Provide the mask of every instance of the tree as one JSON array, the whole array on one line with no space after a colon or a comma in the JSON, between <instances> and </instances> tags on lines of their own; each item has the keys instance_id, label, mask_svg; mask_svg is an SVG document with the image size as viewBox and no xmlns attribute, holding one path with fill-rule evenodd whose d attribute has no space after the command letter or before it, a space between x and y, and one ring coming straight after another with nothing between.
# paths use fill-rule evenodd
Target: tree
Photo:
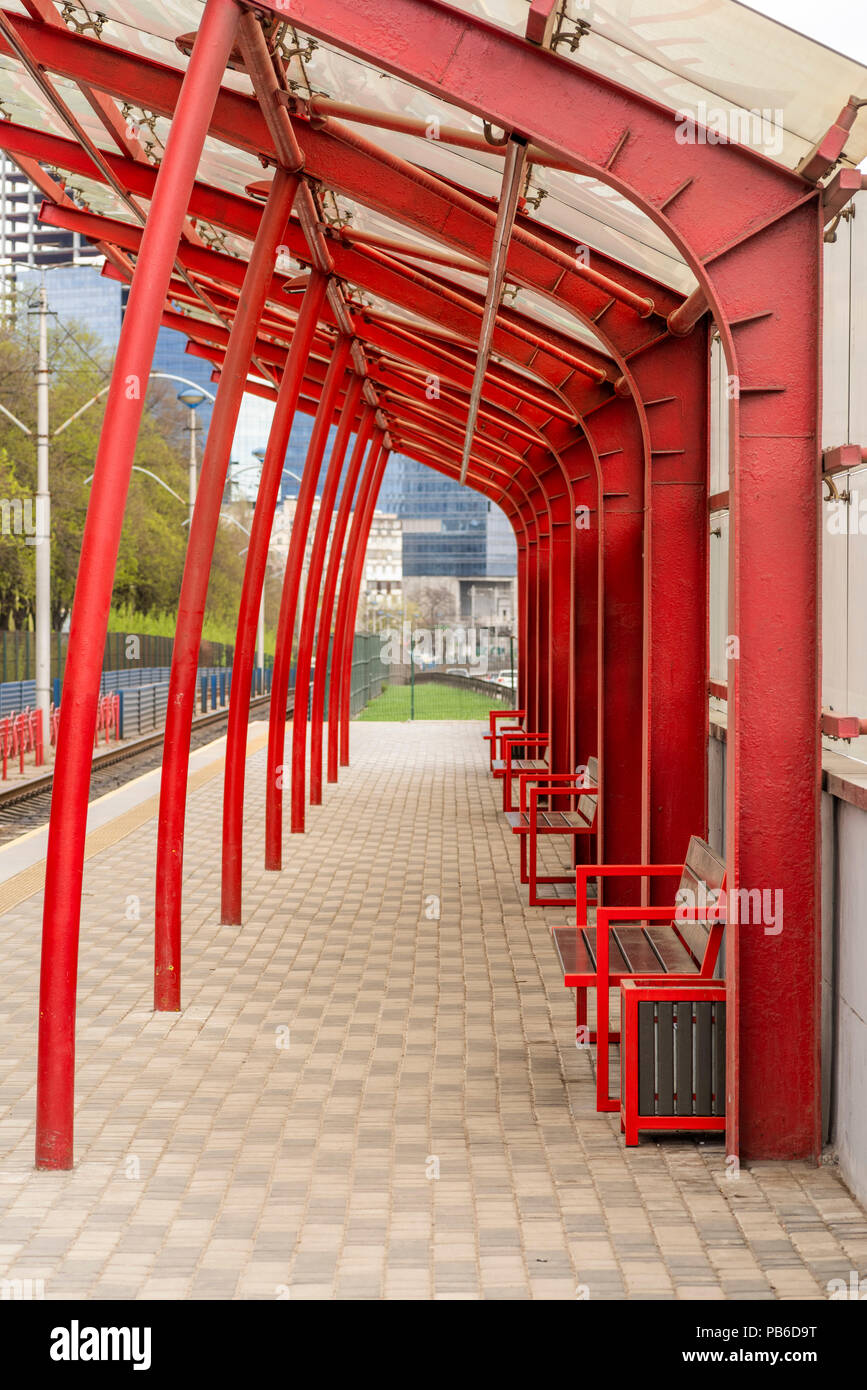
<instances>
[{"instance_id":1,"label":"tree","mask_svg":"<svg viewBox=\"0 0 867 1390\"><path fill-rule=\"evenodd\" d=\"M118 556L113 597L118 607L143 615L175 613L186 549L186 506L148 476L132 472ZM52 623L59 630L67 619L72 604L92 475L104 416L104 396L50 442ZM36 486L36 320L21 295L0 345L0 402L33 431L26 436L12 421L0 414L0 502L11 516L14 505L32 509ZM49 320L50 428L54 430L109 383L110 356L99 339L83 326ZM177 403L171 382L150 381L134 462L160 477L183 498L187 491L188 445L186 409ZM0 538L0 627L19 629L33 627L35 595L34 547L10 524ZM236 532L229 541L220 530L215 568L219 577L208 605L234 627L240 570Z\"/></svg>"},{"instance_id":2,"label":"tree","mask_svg":"<svg viewBox=\"0 0 867 1390\"><path fill-rule=\"evenodd\" d=\"M433 630L439 625L453 622L456 616L454 594L447 585L428 584L420 588L413 597L418 614L418 625Z\"/></svg>"}]
</instances>

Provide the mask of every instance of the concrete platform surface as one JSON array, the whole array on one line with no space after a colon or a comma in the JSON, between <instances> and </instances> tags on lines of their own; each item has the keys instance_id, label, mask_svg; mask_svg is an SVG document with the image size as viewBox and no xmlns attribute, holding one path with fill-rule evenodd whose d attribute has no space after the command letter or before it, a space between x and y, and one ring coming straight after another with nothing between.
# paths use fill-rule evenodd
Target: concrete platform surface
<instances>
[{"instance_id":1,"label":"concrete platform surface","mask_svg":"<svg viewBox=\"0 0 867 1390\"><path fill-rule=\"evenodd\" d=\"M32 1170L37 995L41 898L31 849L0 927L0 1281L23 1281L48 1298L430 1299L829 1298L829 1281L867 1270L867 1218L833 1169L761 1162L732 1173L721 1143L672 1138L625 1150L617 1116L595 1114L591 1055L574 1046L574 1003L562 985L547 928L567 915L529 908L517 877L517 848L499 809L501 789L489 778L480 724L354 724L352 766L309 814L306 835L286 836L283 872L262 870L264 752L252 737L248 773L245 924L219 926L220 751L197 761L187 821L183 1013L154 1016L151 1007L155 801L149 785L118 797L114 819L101 807L86 863L78 1026L76 1168L68 1174Z\"/></svg>"}]
</instances>

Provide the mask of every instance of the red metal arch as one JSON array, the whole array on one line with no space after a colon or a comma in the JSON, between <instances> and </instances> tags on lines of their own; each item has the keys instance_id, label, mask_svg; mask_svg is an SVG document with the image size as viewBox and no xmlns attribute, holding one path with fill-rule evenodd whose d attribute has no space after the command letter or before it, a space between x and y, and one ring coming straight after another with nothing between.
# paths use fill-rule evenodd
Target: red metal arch
<instances>
[{"instance_id":1,"label":"red metal arch","mask_svg":"<svg viewBox=\"0 0 867 1390\"><path fill-rule=\"evenodd\" d=\"M785 942L758 943L739 928L730 932L730 1151L797 1156L815 1152L818 1137L816 1010L817 796L806 800L788 754L793 742L810 766L818 755L815 536L819 199L801 180L734 146L679 146L670 138L673 113L434 0L377 0L375 27L344 0L295 0L292 22L534 140L625 193L662 225L689 262L716 317L740 398L733 402L731 614L750 661L730 669L729 824L730 883L786 882L791 926ZM74 903L80 880L82 844L75 798L89 744L87 692L92 663L84 652L67 669L85 696L61 734L66 761L54 795L73 819L68 831L53 810L48 863L40 1079L40 1162L61 1167L71 1160L71 1105L61 1095L64 1045L71 1056L71 1023L53 971L77 940L78 908L58 909L58 892ZM683 476L666 477L672 456L658 444L665 435L666 396L654 395L654 375L682 360L647 346L636 363L634 405L592 409L592 389L581 389L581 409L607 476L619 477L643 517L656 489L675 483L681 510L670 521L670 535L685 523L700 445L700 421L690 420L689 466ZM135 306L157 307L166 288L192 181L192 169L217 84L199 42L186 77L141 252L151 277L148 290L134 277ZM124 496L134 434L112 461L101 447L82 559L87 584L77 595L71 647L83 648L79 622L100 626L109 598L120 516L105 511ZM398 302L439 300L457 331L468 332L468 307L424 277L348 248L332 247L333 259L375 279ZM547 536L571 514L577 484L560 463L544 468L533 465ZM634 617L641 524L614 504L605 513L605 544L633 577L629 611ZM791 639L784 684L777 635L764 624L763 601L745 579L770 563L778 569L780 613ZM545 549L527 572L526 626L547 624L546 592L557 570ZM555 367L565 365L563 340L546 332L532 368L572 402L577 386ZM776 681L787 697L777 735L759 749L750 736ZM144 330L125 326L110 406L118 414L122 365L145 357L151 321ZM775 1049L767 1045L767 1001L779 1010L796 1010L805 1024L798 1042L781 1027ZM209 0L204 27L218 32L220 53L236 15L228 0ZM499 340L520 362L521 322L504 318ZM794 1092L773 1107L771 1081L785 1065ZM782 500L773 486L774 465L784 459L794 486ZM652 593L654 545L643 552L641 593ZM784 829L769 832L761 800L772 794ZM60 31L51 31L52 47L72 52ZM545 700L550 686L540 664L537 690ZM641 677L645 696L652 687L645 657ZM182 261L194 261L199 248L181 246ZM424 53L404 36L422 31ZM792 650L798 655L797 679L791 680ZM689 323L698 304L673 321Z\"/></svg>"}]
</instances>

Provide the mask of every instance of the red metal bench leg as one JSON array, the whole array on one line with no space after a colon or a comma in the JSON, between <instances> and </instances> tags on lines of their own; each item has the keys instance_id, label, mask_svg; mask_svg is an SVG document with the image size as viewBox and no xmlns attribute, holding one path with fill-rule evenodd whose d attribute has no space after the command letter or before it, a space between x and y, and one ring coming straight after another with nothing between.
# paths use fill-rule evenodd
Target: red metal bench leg
<instances>
[{"instance_id":1,"label":"red metal bench leg","mask_svg":"<svg viewBox=\"0 0 867 1390\"><path fill-rule=\"evenodd\" d=\"M638 1109L637 1005L634 999L625 1000L621 992L621 1005L624 1015L621 1019L621 1033L624 1041L621 1045L623 1049L622 1082L624 1092L621 1102L621 1129L624 1133L626 1145L633 1146L639 1144L639 1133L637 1121ZM629 1017L624 1016L629 1009Z\"/></svg>"},{"instance_id":2,"label":"red metal bench leg","mask_svg":"<svg viewBox=\"0 0 867 1390\"><path fill-rule=\"evenodd\" d=\"M576 1046L581 1047L589 1045L593 1041L587 1022L587 987L576 987Z\"/></svg>"},{"instance_id":3,"label":"red metal bench leg","mask_svg":"<svg viewBox=\"0 0 867 1390\"><path fill-rule=\"evenodd\" d=\"M531 800L531 810L529 818L530 823L529 828L529 904L533 906L540 905L537 893L537 865L538 843L536 816L537 812L536 807Z\"/></svg>"},{"instance_id":4,"label":"red metal bench leg","mask_svg":"<svg viewBox=\"0 0 867 1390\"><path fill-rule=\"evenodd\" d=\"M597 911L596 943L597 953L597 1111L604 1112L618 1111L620 1107L619 1098L612 1098L609 1093L609 1054L611 1039L609 1032L610 1009L609 924L603 908Z\"/></svg>"}]
</instances>

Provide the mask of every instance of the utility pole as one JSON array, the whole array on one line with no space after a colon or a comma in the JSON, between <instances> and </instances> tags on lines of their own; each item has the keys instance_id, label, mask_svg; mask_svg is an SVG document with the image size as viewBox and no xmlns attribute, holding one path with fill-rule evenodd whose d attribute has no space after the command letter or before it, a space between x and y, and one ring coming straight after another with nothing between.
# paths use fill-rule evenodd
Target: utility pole
<instances>
[{"instance_id":1,"label":"utility pole","mask_svg":"<svg viewBox=\"0 0 867 1390\"><path fill-rule=\"evenodd\" d=\"M49 393L47 339L47 294L44 282L39 290L38 303L37 430L37 478L35 532L35 704L41 714L43 739L47 744L49 733L49 719L51 696L51 552L49 473Z\"/></svg>"},{"instance_id":2,"label":"utility pole","mask_svg":"<svg viewBox=\"0 0 867 1390\"><path fill-rule=\"evenodd\" d=\"M189 468L189 514L191 524L195 504L197 488L197 465L196 442L197 418L194 407L190 411L190 445Z\"/></svg>"},{"instance_id":3,"label":"utility pole","mask_svg":"<svg viewBox=\"0 0 867 1390\"><path fill-rule=\"evenodd\" d=\"M263 581L258 620L257 639L257 664L259 671L258 681L261 693L264 693L265 638L265 582Z\"/></svg>"},{"instance_id":4,"label":"utility pole","mask_svg":"<svg viewBox=\"0 0 867 1390\"><path fill-rule=\"evenodd\" d=\"M189 483L188 491L189 511L189 520L191 526L196 497L197 487L197 465L196 444L197 422L196 409L206 400L206 393L192 384L186 384L183 390L177 393L177 400L189 409L190 421Z\"/></svg>"}]
</instances>

